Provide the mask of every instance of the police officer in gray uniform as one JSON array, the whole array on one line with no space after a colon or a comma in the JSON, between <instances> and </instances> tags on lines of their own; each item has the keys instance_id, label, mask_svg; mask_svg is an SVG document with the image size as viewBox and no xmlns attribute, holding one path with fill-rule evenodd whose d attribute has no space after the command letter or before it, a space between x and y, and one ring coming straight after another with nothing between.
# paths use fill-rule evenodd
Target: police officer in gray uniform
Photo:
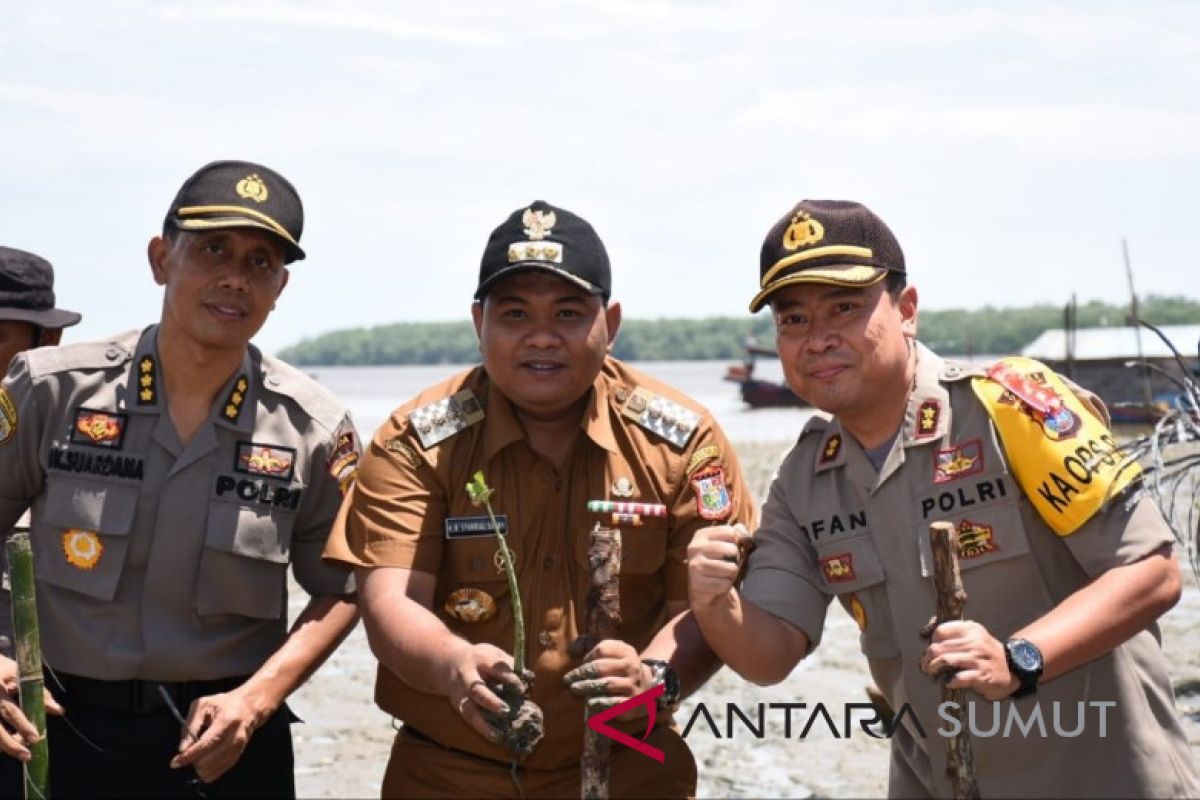
<instances>
[{"instance_id":1,"label":"police officer in gray uniform","mask_svg":"<svg viewBox=\"0 0 1200 800\"><path fill-rule=\"evenodd\" d=\"M65 328L75 325L82 319L78 312L56 308L53 267L47 260L35 254L14 248L0 246L0 370L6 371L11 361L18 353L37 347L57 345ZM0 587L0 654L11 656L11 600L8 589L8 573L5 551L0 547L0 572L3 576Z\"/></svg>"},{"instance_id":2,"label":"police officer in gray uniform","mask_svg":"<svg viewBox=\"0 0 1200 800\"><path fill-rule=\"evenodd\" d=\"M225 161L203 166L179 191L148 251L151 272L165 293L160 323L98 342L35 351L18 356L0 388L0 529L6 530L30 507L42 642L50 688L63 715L50 717L51 786L55 796L293 796L294 785L287 696L320 665L356 622L349 573L319 559L332 521L355 472L360 448L346 408L304 375L249 346L289 279L286 264L305 256L298 244L304 216L297 192L282 176L258 164ZM0 701L0 714L11 729L0 733L0 750L24 761L33 729L11 697ZM312 599L288 631L286 573L288 565ZM187 718L181 727L172 707Z\"/></svg>"}]
</instances>

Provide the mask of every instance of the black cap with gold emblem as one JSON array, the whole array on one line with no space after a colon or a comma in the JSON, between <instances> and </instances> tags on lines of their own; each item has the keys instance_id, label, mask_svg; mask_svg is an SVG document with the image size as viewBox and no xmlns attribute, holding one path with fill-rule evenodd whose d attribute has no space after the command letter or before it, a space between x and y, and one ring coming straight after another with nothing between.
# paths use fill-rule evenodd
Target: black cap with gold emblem
<instances>
[{"instance_id":1,"label":"black cap with gold emblem","mask_svg":"<svg viewBox=\"0 0 1200 800\"><path fill-rule=\"evenodd\" d=\"M554 207L543 201L536 201L528 207L514 211L490 236L482 256L475 299L481 302L491 286L504 277L530 268L553 273L608 301L611 293L610 262L604 245L590 224L568 210Z\"/></svg>"},{"instance_id":2,"label":"black cap with gold emblem","mask_svg":"<svg viewBox=\"0 0 1200 800\"><path fill-rule=\"evenodd\" d=\"M225 228L252 227L269 231L283 241L286 263L306 258L298 243L303 229L303 206L293 185L276 172L262 165L241 161L216 161L203 166L183 184L167 212L166 224L185 231L199 231Z\"/></svg>"},{"instance_id":3,"label":"black cap with gold emblem","mask_svg":"<svg viewBox=\"0 0 1200 800\"><path fill-rule=\"evenodd\" d=\"M821 200L803 200L770 229L763 243L760 255L760 290L750 304L750 312L757 312L777 289L797 283L820 283L851 287L869 286L883 279L888 272L905 273L904 256L897 240L885 223L866 207L856 202Z\"/></svg>"}]
</instances>

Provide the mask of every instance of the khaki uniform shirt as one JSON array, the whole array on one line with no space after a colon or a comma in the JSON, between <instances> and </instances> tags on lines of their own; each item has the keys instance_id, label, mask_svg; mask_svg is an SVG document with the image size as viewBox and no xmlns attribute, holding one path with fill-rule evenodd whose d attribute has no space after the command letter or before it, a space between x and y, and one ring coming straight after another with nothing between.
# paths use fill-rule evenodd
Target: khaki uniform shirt
<instances>
[{"instance_id":1,"label":"khaki uniform shirt","mask_svg":"<svg viewBox=\"0 0 1200 800\"><path fill-rule=\"evenodd\" d=\"M298 371L249 347L240 369L218 395L210 416L186 446L180 443L168 412L156 342L157 325L104 341L35 350L18 357L4 381L0 412L12 416L7 437L0 437L0 529L7 531L30 505L42 647L46 662L56 670L98 679L203 680L252 674L283 642L286 632L286 570L290 562L301 585L312 594L342 594L353 590L348 572L322 562L320 555L341 499L337 477L349 482L357 462L358 443L345 407Z\"/></svg>"},{"instance_id":2,"label":"khaki uniform shirt","mask_svg":"<svg viewBox=\"0 0 1200 800\"><path fill-rule=\"evenodd\" d=\"M815 648L820 641L827 605L835 595L861 627L860 643L875 680L895 710L909 704L924 735L907 715L892 739L891 796L952 796L946 770L946 740L936 730L953 731L939 713L940 687L918 668L926 643L917 633L936 612L928 524L941 519L954 523L960 534L960 568L966 595L965 618L979 622L1002 641L1107 570L1134 562L1174 539L1151 501L1119 498L1069 536L1056 536L1022 493L985 407L974 395L968 379L983 373L946 362L919 346L916 381L901 432L878 474L857 442L835 420L814 419L781 466L765 504L743 588L745 598L803 631ZM1156 624L1097 660L1041 685L1033 695L992 704L970 692L979 733L1001 726L994 736L971 735L978 786L982 797L1196 796L1199 789L1158 643ZM1059 729L1069 734L1079 725L1079 703L1116 703L1106 707L1106 730L1101 734L1100 707L1085 704L1084 729L1073 738L1054 732L1054 703L1059 703ZM1003 736L1012 711L1027 722L1039 705L1047 736L1035 727L1024 737L1014 721Z\"/></svg>"},{"instance_id":3,"label":"khaki uniform shirt","mask_svg":"<svg viewBox=\"0 0 1200 800\"><path fill-rule=\"evenodd\" d=\"M590 584L587 556L590 529L601 519L611 528L611 515L588 513L589 499L665 504L667 517L643 517L641 526L621 525L623 553L619 582L622 623L616 636L642 651L666 621L666 601L687 601L686 548L697 528L715 522L751 522L754 511L735 455L711 415L682 394L609 358L595 381L572 455L559 472L529 447L511 404L489 381L482 368L474 368L424 392L394 412L367 449L357 481L330 538L326 556L355 565L404 567L437 576L433 612L456 634L472 642L488 642L510 653L513 646L513 621L506 578L497 565L497 543L486 523L486 510L472 505L464 487L480 469L493 489L492 506L507 528L507 542L513 551L526 622L527 660L536 675L531 697L544 710L546 736L526 764L535 769L556 769L579 760L584 726L584 704L561 684L563 674L581 662L567 653L568 644L583 633L583 615ZM377 676L376 699L382 708L442 745L507 762L507 752L485 740L450 710L446 699L410 686L382 666ZM472 395L461 404L474 424L457 423L463 429L426 448L415 425L429 428L428 407L465 389ZM476 589L495 601L495 616L475 623L457 618L445 609L448 595L462 589ZM668 430L675 442L652 430L671 417L680 426ZM651 429L628 416L639 416Z\"/></svg>"}]
</instances>

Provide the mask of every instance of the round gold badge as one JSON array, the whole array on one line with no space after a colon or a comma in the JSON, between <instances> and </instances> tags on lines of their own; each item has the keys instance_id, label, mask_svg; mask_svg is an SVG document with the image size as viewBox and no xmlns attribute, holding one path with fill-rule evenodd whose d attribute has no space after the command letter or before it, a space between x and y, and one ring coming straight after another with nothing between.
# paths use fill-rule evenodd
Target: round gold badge
<instances>
[{"instance_id":1,"label":"round gold badge","mask_svg":"<svg viewBox=\"0 0 1200 800\"><path fill-rule=\"evenodd\" d=\"M447 614L464 622L473 623L485 621L493 617L496 612L496 604L494 599L487 593L477 588L468 587L455 590L448 595L444 604L444 608Z\"/></svg>"},{"instance_id":2,"label":"round gold badge","mask_svg":"<svg viewBox=\"0 0 1200 800\"><path fill-rule=\"evenodd\" d=\"M81 570L90 570L95 567L102 555L104 549L102 541L96 532L71 529L62 534L62 545L65 557L70 564Z\"/></svg>"}]
</instances>

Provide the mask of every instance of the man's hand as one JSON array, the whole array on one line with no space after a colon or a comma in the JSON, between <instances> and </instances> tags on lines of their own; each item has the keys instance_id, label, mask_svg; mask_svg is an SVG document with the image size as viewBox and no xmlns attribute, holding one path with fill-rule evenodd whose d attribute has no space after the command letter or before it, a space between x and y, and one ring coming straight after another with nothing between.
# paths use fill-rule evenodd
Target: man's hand
<instances>
[{"instance_id":1,"label":"man's hand","mask_svg":"<svg viewBox=\"0 0 1200 800\"><path fill-rule=\"evenodd\" d=\"M522 680L513 670L513 660L511 656L493 645L482 643L469 645L464 651L462 658L455 664L449 682L450 689L447 696L451 705L473 729L485 738L498 745L503 742L503 733L497 725L499 720L508 716L510 712L509 706L488 687L495 684L509 685L519 694L524 692L525 686Z\"/></svg>"},{"instance_id":2,"label":"man's hand","mask_svg":"<svg viewBox=\"0 0 1200 800\"><path fill-rule=\"evenodd\" d=\"M24 762L29 762L32 756L26 745L37 742L41 737L33 724L24 714L19 703L19 686L17 665L14 660L0 656L0 752ZM48 690L43 690L45 707L48 713L62 716L63 709L54 699Z\"/></svg>"},{"instance_id":3,"label":"man's hand","mask_svg":"<svg viewBox=\"0 0 1200 800\"><path fill-rule=\"evenodd\" d=\"M739 544L751 538L745 527L739 523L733 526L714 526L700 529L693 537L687 551L689 598L693 609L699 610L711 606L727 596L732 589L741 566L742 550Z\"/></svg>"},{"instance_id":4,"label":"man's hand","mask_svg":"<svg viewBox=\"0 0 1200 800\"><path fill-rule=\"evenodd\" d=\"M599 642L584 658L584 664L564 674L563 681L572 693L585 698L589 712L593 713L612 707L650 688L652 680L652 670L641 662L638 651L626 642L611 639Z\"/></svg>"},{"instance_id":5,"label":"man's hand","mask_svg":"<svg viewBox=\"0 0 1200 800\"><path fill-rule=\"evenodd\" d=\"M937 626L933 631L932 640L921 660L921 669L933 678L944 673L953 673L954 677L947 684L950 689L970 689L988 700L998 700L1008 697L1018 688L1019 682L1010 672L1003 643L996 639L981 624L971 621L948 621Z\"/></svg>"},{"instance_id":6,"label":"man's hand","mask_svg":"<svg viewBox=\"0 0 1200 800\"><path fill-rule=\"evenodd\" d=\"M191 704L186 722L186 729L182 734L179 753L170 762L171 768L181 768L189 765L193 766L199 778L206 783L213 783L234 766L243 754L254 731L270 714L257 712L255 706L240 688L229 692L199 698Z\"/></svg>"}]
</instances>

